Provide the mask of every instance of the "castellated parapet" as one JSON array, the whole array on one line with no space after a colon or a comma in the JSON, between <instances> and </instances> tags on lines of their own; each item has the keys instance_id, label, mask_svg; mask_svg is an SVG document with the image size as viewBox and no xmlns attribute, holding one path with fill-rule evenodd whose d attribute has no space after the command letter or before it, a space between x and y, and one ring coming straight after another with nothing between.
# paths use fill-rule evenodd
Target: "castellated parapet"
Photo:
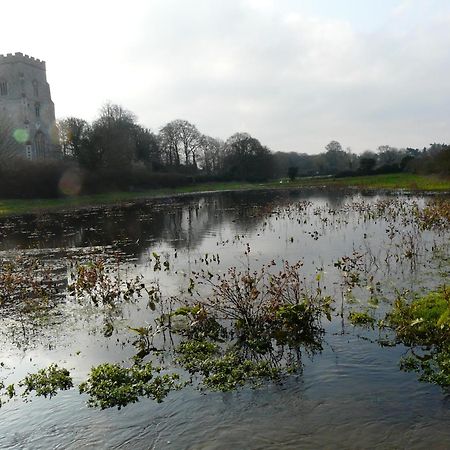
<instances>
[{"instance_id":1,"label":"castellated parapet","mask_svg":"<svg viewBox=\"0 0 450 450\"><path fill-rule=\"evenodd\" d=\"M0 63L24 63L43 70L47 70L46 69L45 61L38 59L20 52L13 53L8 53L5 55L0 55Z\"/></svg>"},{"instance_id":2,"label":"castellated parapet","mask_svg":"<svg viewBox=\"0 0 450 450\"><path fill-rule=\"evenodd\" d=\"M43 159L55 157L58 146L55 122L55 113L49 85L46 78L46 62L19 52L0 55L0 123L7 123L19 143L20 156L24 156L30 159Z\"/></svg>"}]
</instances>

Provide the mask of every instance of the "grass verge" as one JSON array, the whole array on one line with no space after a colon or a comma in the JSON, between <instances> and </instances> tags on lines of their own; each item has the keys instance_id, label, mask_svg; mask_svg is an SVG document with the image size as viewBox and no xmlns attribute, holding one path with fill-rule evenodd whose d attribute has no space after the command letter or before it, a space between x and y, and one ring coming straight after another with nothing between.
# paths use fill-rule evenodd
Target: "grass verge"
<instances>
[{"instance_id":1,"label":"grass verge","mask_svg":"<svg viewBox=\"0 0 450 450\"><path fill-rule=\"evenodd\" d=\"M93 195L89 195L74 197L67 197L56 199L16 199L0 200L0 216L14 215L61 209L72 209L100 205L113 204L130 201L174 196L183 194L205 192L269 189L296 189L304 187L325 187L330 186L349 187L373 190L383 189L390 190L402 189L411 191L436 192L450 192L450 179L445 179L434 176L427 176L404 173L389 174L340 178L320 177L300 178L294 181L283 180L260 183L230 182L218 182L193 185L171 189L155 189L139 192L115 192Z\"/></svg>"}]
</instances>

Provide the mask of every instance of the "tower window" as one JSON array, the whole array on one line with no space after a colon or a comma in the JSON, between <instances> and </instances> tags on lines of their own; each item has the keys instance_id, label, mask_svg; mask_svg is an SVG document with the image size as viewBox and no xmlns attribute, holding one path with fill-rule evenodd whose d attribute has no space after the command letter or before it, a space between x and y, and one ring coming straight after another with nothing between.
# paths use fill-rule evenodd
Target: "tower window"
<instances>
[{"instance_id":1,"label":"tower window","mask_svg":"<svg viewBox=\"0 0 450 450\"><path fill-rule=\"evenodd\" d=\"M32 83L33 85L33 92L35 97L38 97L39 95L38 82L35 80L34 79Z\"/></svg>"},{"instance_id":2,"label":"tower window","mask_svg":"<svg viewBox=\"0 0 450 450\"><path fill-rule=\"evenodd\" d=\"M39 103L35 103L35 114L38 119L40 116L40 105Z\"/></svg>"},{"instance_id":3,"label":"tower window","mask_svg":"<svg viewBox=\"0 0 450 450\"><path fill-rule=\"evenodd\" d=\"M6 96L8 92L8 86L6 81L2 80L0 80L0 95L2 96Z\"/></svg>"},{"instance_id":4,"label":"tower window","mask_svg":"<svg viewBox=\"0 0 450 450\"><path fill-rule=\"evenodd\" d=\"M46 148L47 146L45 137L42 132L38 132L35 137L34 144L35 150L35 154L37 158L45 158L46 154Z\"/></svg>"},{"instance_id":5,"label":"tower window","mask_svg":"<svg viewBox=\"0 0 450 450\"><path fill-rule=\"evenodd\" d=\"M26 151L25 149L27 159L31 160L33 155L32 150L32 146L29 144L26 145Z\"/></svg>"}]
</instances>

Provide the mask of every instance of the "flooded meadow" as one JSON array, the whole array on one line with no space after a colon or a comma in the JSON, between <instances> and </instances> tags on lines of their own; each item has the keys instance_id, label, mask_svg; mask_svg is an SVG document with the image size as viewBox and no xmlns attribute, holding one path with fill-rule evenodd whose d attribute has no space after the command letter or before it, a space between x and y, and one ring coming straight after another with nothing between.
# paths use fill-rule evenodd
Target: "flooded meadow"
<instances>
[{"instance_id":1,"label":"flooded meadow","mask_svg":"<svg viewBox=\"0 0 450 450\"><path fill-rule=\"evenodd\" d=\"M13 449L60 448L162 449L433 448L448 448L450 440L450 245L450 199L445 196L368 193L340 190L305 189L297 191L228 192L184 196L72 211L0 218L0 447Z\"/></svg>"}]
</instances>

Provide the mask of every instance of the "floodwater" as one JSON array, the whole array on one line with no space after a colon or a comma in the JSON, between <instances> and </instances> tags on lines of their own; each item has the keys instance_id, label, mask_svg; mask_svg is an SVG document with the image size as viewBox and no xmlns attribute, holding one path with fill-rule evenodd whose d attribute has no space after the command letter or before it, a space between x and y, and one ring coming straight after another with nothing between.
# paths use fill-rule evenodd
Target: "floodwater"
<instances>
[{"instance_id":1,"label":"floodwater","mask_svg":"<svg viewBox=\"0 0 450 450\"><path fill-rule=\"evenodd\" d=\"M418 230L410 213L431 201L431 197L364 195L355 192L308 190L296 192L225 193L191 196L70 212L6 218L0 221L0 263L20 258L38 259L58 281L58 290L43 313L27 315L11 305L1 306L0 333L0 377L7 385L54 362L71 370L75 384L85 379L91 367L107 361L128 364L135 351L130 328L151 324L156 314L147 308L145 298L110 307L75 300L65 292L73 264L102 256L113 269L120 262L121 276L131 278L142 275L145 284L158 283L164 297L189 298L187 290L191 273L205 267L215 274L232 266L257 268L274 260L279 267L283 261L303 261L302 274L313 290L319 274L322 289L333 297L335 308L331 322L324 321L323 351L314 355L303 355L303 370L280 383L266 383L256 389L247 387L228 393L201 391L192 386L170 393L161 404L145 398L120 410L89 408L77 389L61 392L51 399L33 398L30 402L14 399L0 407L0 449L99 449L229 449L370 448L391 449L450 448L450 395L440 387L417 381L417 374L400 371L398 362L407 349L401 345L381 347L379 331L352 326L347 319L349 311L370 309L375 318L382 319L395 297L402 291L422 292L446 283L450 270L449 230ZM365 281L349 290L338 263L344 257L352 258ZM168 264L155 272L153 252Z\"/></svg>"}]
</instances>

